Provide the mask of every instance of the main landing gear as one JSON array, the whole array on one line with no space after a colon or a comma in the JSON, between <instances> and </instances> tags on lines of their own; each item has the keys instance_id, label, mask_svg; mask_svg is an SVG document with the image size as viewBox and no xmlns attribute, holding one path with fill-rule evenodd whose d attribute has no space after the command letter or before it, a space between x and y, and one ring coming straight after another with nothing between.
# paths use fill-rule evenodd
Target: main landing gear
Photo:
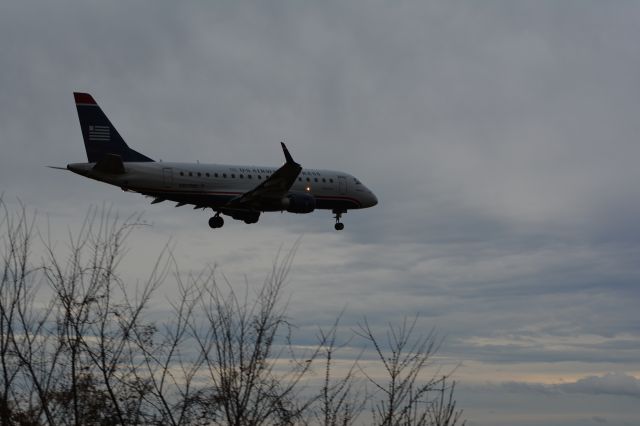
<instances>
[{"instance_id":1,"label":"main landing gear","mask_svg":"<svg viewBox=\"0 0 640 426\"><path fill-rule=\"evenodd\" d=\"M335 230L340 231L344 229L344 224L340 222L343 213L346 213L346 211L340 210L333 210L334 215L335 214L334 218L336 219L336 222L334 226Z\"/></svg>"},{"instance_id":2,"label":"main landing gear","mask_svg":"<svg viewBox=\"0 0 640 426\"><path fill-rule=\"evenodd\" d=\"M224 221L223 217L220 216L220 213L216 213L216 215L210 218L209 221L209 226L214 229L219 228L220 228L224 225Z\"/></svg>"}]
</instances>

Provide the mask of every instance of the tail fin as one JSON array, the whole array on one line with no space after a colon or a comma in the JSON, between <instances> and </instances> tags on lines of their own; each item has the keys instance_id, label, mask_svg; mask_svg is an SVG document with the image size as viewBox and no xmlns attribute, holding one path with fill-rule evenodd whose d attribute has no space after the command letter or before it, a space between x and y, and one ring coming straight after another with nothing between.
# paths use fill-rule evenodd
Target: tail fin
<instances>
[{"instance_id":1,"label":"tail fin","mask_svg":"<svg viewBox=\"0 0 640 426\"><path fill-rule=\"evenodd\" d=\"M89 162L98 162L109 154L119 155L123 162L150 162L154 160L128 147L126 143L90 94L74 92L74 96L84 141L88 159Z\"/></svg>"}]
</instances>

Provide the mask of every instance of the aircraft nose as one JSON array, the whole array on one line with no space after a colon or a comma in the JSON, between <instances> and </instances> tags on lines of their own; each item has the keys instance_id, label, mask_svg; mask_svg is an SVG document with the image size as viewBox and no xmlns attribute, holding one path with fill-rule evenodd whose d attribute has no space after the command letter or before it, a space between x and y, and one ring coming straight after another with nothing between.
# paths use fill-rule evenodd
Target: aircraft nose
<instances>
[{"instance_id":1,"label":"aircraft nose","mask_svg":"<svg viewBox=\"0 0 640 426\"><path fill-rule=\"evenodd\" d=\"M378 204L378 200L374 193L369 190L368 192L369 192L366 202L367 200L367 207L372 207Z\"/></svg>"}]
</instances>

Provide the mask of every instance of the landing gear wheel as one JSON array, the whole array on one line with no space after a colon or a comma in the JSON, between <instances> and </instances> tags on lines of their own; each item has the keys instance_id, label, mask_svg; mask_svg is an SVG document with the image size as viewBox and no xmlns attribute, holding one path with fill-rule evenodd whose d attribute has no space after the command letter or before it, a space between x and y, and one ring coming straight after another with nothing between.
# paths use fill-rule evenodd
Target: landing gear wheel
<instances>
[{"instance_id":1,"label":"landing gear wheel","mask_svg":"<svg viewBox=\"0 0 640 426\"><path fill-rule=\"evenodd\" d=\"M221 216L217 215L215 215L209 219L209 226L214 229L219 228L221 228L224 224L224 220Z\"/></svg>"},{"instance_id":2,"label":"landing gear wheel","mask_svg":"<svg viewBox=\"0 0 640 426\"><path fill-rule=\"evenodd\" d=\"M340 231L344 229L344 224L340 222L341 217L343 213L346 213L346 210L335 210L334 208L333 213L335 214L334 218L336 219L335 227L334 225L335 230Z\"/></svg>"}]
</instances>

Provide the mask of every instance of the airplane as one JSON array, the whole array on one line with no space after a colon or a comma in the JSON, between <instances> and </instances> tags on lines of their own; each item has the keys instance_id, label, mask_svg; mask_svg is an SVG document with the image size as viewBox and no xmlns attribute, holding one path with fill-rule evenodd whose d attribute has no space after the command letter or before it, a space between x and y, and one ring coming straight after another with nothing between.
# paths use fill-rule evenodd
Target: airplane
<instances>
[{"instance_id":1,"label":"airplane","mask_svg":"<svg viewBox=\"0 0 640 426\"><path fill-rule=\"evenodd\" d=\"M215 214L208 221L210 228L220 228L225 224L222 214L249 224L257 223L262 212L287 212L303 214L319 210L331 210L335 220L335 231L345 229L340 217L349 210L372 207L378 203L376 196L358 179L347 173L336 171L316 169L303 169L301 165L294 161L285 144L280 142L286 162L280 167L166 162L158 162L130 148L90 94L73 92L87 155L88 163L69 163L66 169L85 177L117 186L125 191L138 193L153 198L152 204L168 201L177 202L176 207L192 204L195 209L212 209Z\"/></svg>"}]
</instances>

